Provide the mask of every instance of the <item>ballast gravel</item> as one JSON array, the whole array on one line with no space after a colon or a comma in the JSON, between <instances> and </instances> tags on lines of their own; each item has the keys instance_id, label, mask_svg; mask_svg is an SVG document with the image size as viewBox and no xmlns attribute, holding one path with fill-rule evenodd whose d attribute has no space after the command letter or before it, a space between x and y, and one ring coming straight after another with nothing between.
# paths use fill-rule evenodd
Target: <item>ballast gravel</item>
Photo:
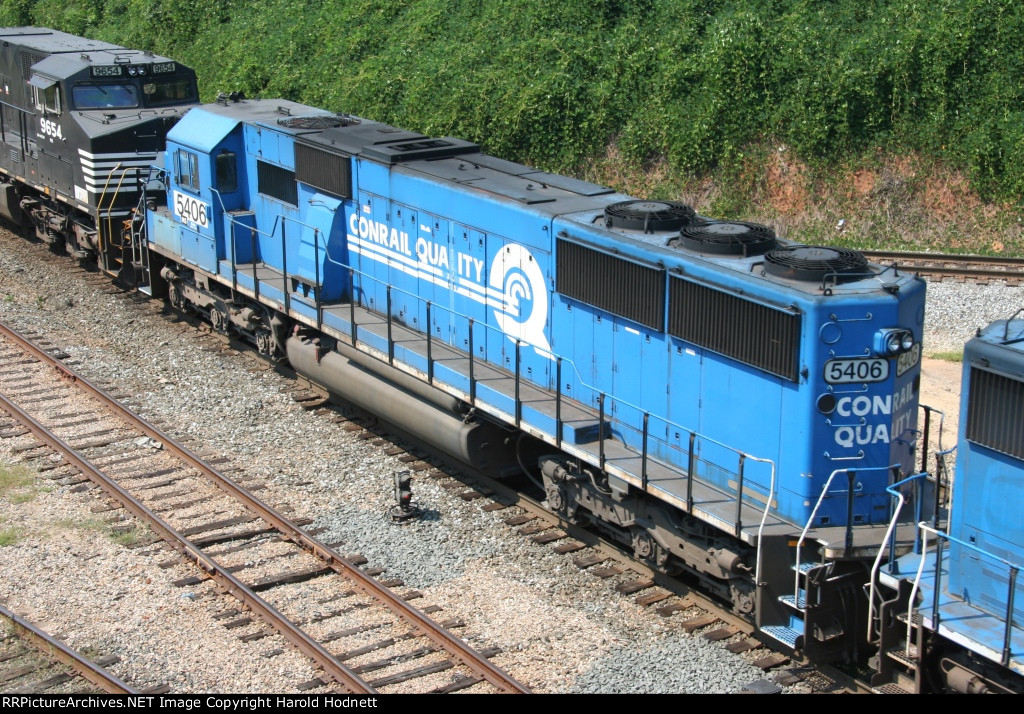
<instances>
[{"instance_id":1,"label":"ballast gravel","mask_svg":"<svg viewBox=\"0 0 1024 714\"><path fill-rule=\"evenodd\" d=\"M440 605L436 619L458 618L466 624L457 632L475 646L501 648L494 662L539 693L733 693L765 677L762 671L697 634L682 633L670 618L659 618L572 563L572 558L513 534L500 512L486 512L434 478L417 473L412 490L425 515L403 526L392 523L388 512L395 502L393 475L408 466L320 414L306 411L282 391L288 382L246 360L196 348L194 332L139 310L132 302L88 282L65 261L42 261L38 247L6 234L0 236L0 319L21 331L47 334L89 379L112 382L146 418L163 420L168 431L193 437L202 451L222 454L267 485L263 498L274 506L291 505L293 517L313 517L324 542L343 541L341 553L358 553L425 596L416 603ZM171 555L156 546L129 550L114 541L93 509L103 498L42 480L0 495L0 532L14 533L13 544L0 547L0 600L80 650L122 657L112 671L139 688L167 683L175 692L290 692L317 674L292 650L267 658L267 644L243 643L213 617L226 603L208 584L179 589L171 582L192 572L184 563L160 568ZM958 350L977 326L1012 312L1024 299L1024 291L1003 285L939 283L930 287L924 352ZM0 439L0 463L11 462L13 439Z\"/></svg>"}]
</instances>

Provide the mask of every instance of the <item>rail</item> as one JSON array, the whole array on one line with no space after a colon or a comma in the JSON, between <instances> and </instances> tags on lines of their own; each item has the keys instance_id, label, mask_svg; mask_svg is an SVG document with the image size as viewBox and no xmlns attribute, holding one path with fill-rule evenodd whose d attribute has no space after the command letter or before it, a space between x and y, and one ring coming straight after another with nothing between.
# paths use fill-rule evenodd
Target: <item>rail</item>
<instances>
[{"instance_id":1,"label":"rail","mask_svg":"<svg viewBox=\"0 0 1024 714\"><path fill-rule=\"evenodd\" d=\"M60 453L65 460L92 481L114 496L123 507L148 524L160 537L174 546L220 585L240 599L304 654L312 659L332 677L354 693L375 693L370 687L318 643L312 641L268 603L251 591L237 578L188 541L184 535L170 526L146 506L89 462L82 458L67 444L58 438L30 415L4 396L0 394L0 406L25 426L41 441Z\"/></svg>"},{"instance_id":2,"label":"rail","mask_svg":"<svg viewBox=\"0 0 1024 714\"><path fill-rule=\"evenodd\" d=\"M374 599L456 659L470 667L485 680L504 692L522 693L528 690L461 640L401 599L328 546L309 535L161 430L127 409L103 390L69 368L0 321L1 334L75 384L77 388L99 400L118 417L136 429L161 443L167 451L198 472L210 478L217 487L248 508L294 543L319 559L336 572L341 573L366 595ZM246 605L261 616L266 622L332 677L355 693L372 693L373 689L320 644L307 635L226 569L189 541L144 504L86 460L24 410L0 393L0 406L36 435L41 441L62 454L65 460L113 495L130 512L150 524L151 528Z\"/></svg>"},{"instance_id":3,"label":"rail","mask_svg":"<svg viewBox=\"0 0 1024 714\"><path fill-rule=\"evenodd\" d=\"M12 611L0 605L0 616L10 621L15 629L21 633L48 656L71 668L82 677L103 691L110 694L139 694L137 690L97 665L29 622Z\"/></svg>"},{"instance_id":4,"label":"rail","mask_svg":"<svg viewBox=\"0 0 1024 714\"><path fill-rule=\"evenodd\" d=\"M1006 280L1019 285L1024 279L1024 259L1011 257L931 253L863 250L862 253L872 261L881 263L888 262L901 269L939 278L947 277L977 280Z\"/></svg>"}]
</instances>

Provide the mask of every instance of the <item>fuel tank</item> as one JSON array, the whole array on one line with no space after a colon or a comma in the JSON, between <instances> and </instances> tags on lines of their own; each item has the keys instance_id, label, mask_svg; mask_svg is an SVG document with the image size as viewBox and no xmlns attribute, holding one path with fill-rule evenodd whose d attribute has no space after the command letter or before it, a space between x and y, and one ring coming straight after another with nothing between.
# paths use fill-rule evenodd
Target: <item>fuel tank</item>
<instances>
[{"instance_id":1,"label":"fuel tank","mask_svg":"<svg viewBox=\"0 0 1024 714\"><path fill-rule=\"evenodd\" d=\"M373 413L417 439L429 444L455 458L483 471L496 475L505 475L518 468L514 451L515 435L489 422L476 419L466 414L460 416L440 405L457 407L461 402L426 385L416 384L418 395L398 385L401 381L413 379L384 364L374 365L372 371L334 350L324 352L313 338L300 335L288 339L286 345L287 359L297 372L348 402ZM435 399L425 399L424 387L437 395ZM395 379L389 379L387 371L394 372Z\"/></svg>"}]
</instances>

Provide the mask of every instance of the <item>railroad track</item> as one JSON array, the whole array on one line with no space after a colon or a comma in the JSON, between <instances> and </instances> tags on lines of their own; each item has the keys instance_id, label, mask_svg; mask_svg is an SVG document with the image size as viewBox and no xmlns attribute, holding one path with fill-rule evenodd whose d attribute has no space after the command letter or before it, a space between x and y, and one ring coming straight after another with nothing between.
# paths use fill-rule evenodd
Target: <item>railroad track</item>
<instances>
[{"instance_id":1,"label":"railroad track","mask_svg":"<svg viewBox=\"0 0 1024 714\"><path fill-rule=\"evenodd\" d=\"M751 623L732 614L728 609L670 577L653 570L624 551L591 532L567 522L544 508L540 502L500 481L458 462L355 407L345 406L345 415L330 406L325 390L280 365L269 365L246 345L219 333L209 332L209 326L191 316L162 311L161 317L178 325L208 351L233 356L249 353L255 361L297 383L288 395L306 409L323 411L323 417L405 464L417 480L430 479L468 502L479 503L482 511L509 513L501 517L515 537L525 539L537 547L550 547L555 553L567 556L575 567L604 582L613 596L627 598L659 618L665 618L680 631L715 643L763 671L765 679L750 682L745 693L775 693L781 691L808 691L817 693L864 692L866 688L836 669L808 665L776 651L754 637ZM144 308L149 301L138 302Z\"/></svg>"},{"instance_id":2,"label":"railroad track","mask_svg":"<svg viewBox=\"0 0 1024 714\"><path fill-rule=\"evenodd\" d=\"M715 643L761 670L766 678L750 682L744 693L774 693L782 691L825 693L868 692L868 686L833 668L809 665L774 650L753 635L753 625L717 602L634 559L632 555L590 531L570 523L544 508L542 504L522 491L452 459L357 408L345 406L346 416L334 409L323 409L323 416L363 440L406 463L417 480L431 479L467 502L479 503L482 511L509 513L501 518L514 537L526 539L536 547L546 547L571 559L573 566L604 582L610 591L667 620L680 631ZM299 377L285 367L273 365L283 376L298 383L289 395L309 410L328 406L326 390ZM187 324L193 328L192 338L205 338L205 348L229 355L249 347L216 333L209 333L206 324L188 317ZM169 312L162 316L172 320L180 316Z\"/></svg>"},{"instance_id":3,"label":"railroad track","mask_svg":"<svg viewBox=\"0 0 1024 714\"><path fill-rule=\"evenodd\" d=\"M0 623L4 623L4 635L0 640L0 689L5 692L21 694L48 693L83 693L136 694L140 692L111 674L105 667L117 662L119 658L113 654L92 661L7 608L0 606ZM161 689L151 689L147 693L157 693Z\"/></svg>"},{"instance_id":4,"label":"railroad track","mask_svg":"<svg viewBox=\"0 0 1024 714\"><path fill-rule=\"evenodd\" d=\"M254 626L250 612L261 621L246 637L261 640L269 627L317 664L324 676L303 684L302 690L337 684L349 692L366 694L378 691L418 691L412 683L421 683L429 691L525 692L526 688L487 660L497 652L477 652L447 630L462 623L437 623L388 589L402 583L380 583L357 565L267 505L215 467L151 423L143 421L106 392L61 363L63 353L51 354L1 324L4 343L0 346L0 389L13 396L0 395L0 407L10 415L11 422L0 426L0 435L33 437L15 450L25 455L55 452L60 460L48 459L46 467L63 469L97 485L200 569L193 582L212 579L242 606L228 627ZM322 606L318 615L291 618L272 602L277 592L282 603L294 598L297 585L304 588L301 600L311 600ZM87 393L92 405L83 407L79 393Z\"/></svg>"},{"instance_id":5,"label":"railroad track","mask_svg":"<svg viewBox=\"0 0 1024 714\"><path fill-rule=\"evenodd\" d=\"M883 265L896 265L899 269L912 271L928 277L932 280L952 279L962 281L985 282L996 280L1005 280L1009 285L1018 286L1024 283L1024 259L1005 257L909 252L879 251L862 251L871 262Z\"/></svg>"}]
</instances>

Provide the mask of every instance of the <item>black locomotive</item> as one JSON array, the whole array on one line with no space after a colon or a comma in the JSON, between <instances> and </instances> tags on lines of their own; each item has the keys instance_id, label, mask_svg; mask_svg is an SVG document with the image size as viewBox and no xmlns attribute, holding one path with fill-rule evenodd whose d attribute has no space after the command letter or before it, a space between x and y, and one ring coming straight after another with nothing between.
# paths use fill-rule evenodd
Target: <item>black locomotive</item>
<instances>
[{"instance_id":1,"label":"black locomotive","mask_svg":"<svg viewBox=\"0 0 1024 714\"><path fill-rule=\"evenodd\" d=\"M195 71L169 58L44 28L21 27L0 29L0 142L0 214L22 227L34 226L36 234L56 251L66 251L79 259L96 259L100 268L112 274L132 265L124 225L139 202L140 177L164 146L166 134L189 106L199 102Z\"/></svg>"}]
</instances>

